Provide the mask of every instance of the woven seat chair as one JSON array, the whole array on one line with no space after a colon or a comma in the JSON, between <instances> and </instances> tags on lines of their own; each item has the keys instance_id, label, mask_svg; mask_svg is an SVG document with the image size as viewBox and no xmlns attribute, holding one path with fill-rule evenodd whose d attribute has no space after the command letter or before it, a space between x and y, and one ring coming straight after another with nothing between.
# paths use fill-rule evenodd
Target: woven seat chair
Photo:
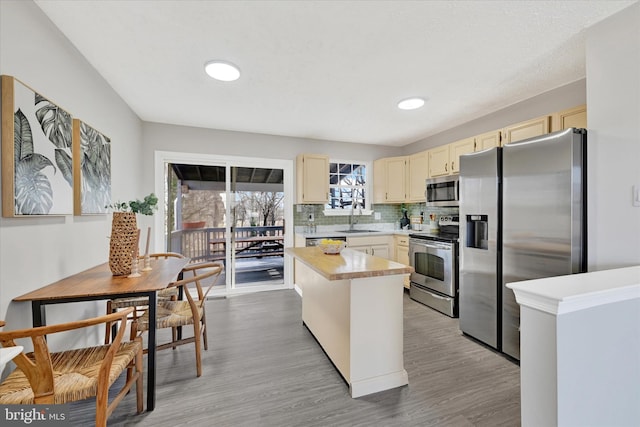
<instances>
[{"instance_id":1,"label":"woven seat chair","mask_svg":"<svg viewBox=\"0 0 640 427\"><path fill-rule=\"evenodd\" d=\"M148 298L144 296L138 297L120 298L107 301L106 313L109 314L121 309L132 307L136 307L130 319L131 320L137 317L139 313L143 311L148 305ZM157 294L158 300L171 299L176 300L178 296L178 288L167 288L160 290ZM165 253L156 253L148 255L151 259L184 258L182 254L171 252ZM112 328L107 328L105 332L105 344L109 343L111 338ZM143 255L138 259L143 260Z\"/></svg>"},{"instance_id":2,"label":"woven seat chair","mask_svg":"<svg viewBox=\"0 0 640 427\"><path fill-rule=\"evenodd\" d=\"M190 343L195 343L196 364L197 376L201 376L202 371L201 360L201 347L204 343L204 349L208 350L205 309L204 304L209 291L213 288L223 270L222 264L214 262L205 262L203 263L189 265L183 268L183 278L169 285L171 288L183 288L183 300L166 300L158 301L156 313L157 318L156 329L170 328L174 329L189 325L193 326L193 336L185 338L177 338L173 333L171 342L156 345L156 350L162 350ZM131 333L133 338L149 329L149 313L146 311L131 323ZM203 280L212 280L209 284L203 287Z\"/></svg>"},{"instance_id":3,"label":"woven seat chair","mask_svg":"<svg viewBox=\"0 0 640 427\"><path fill-rule=\"evenodd\" d=\"M137 413L143 412L143 386L142 382L143 346L140 338L123 343L124 325L133 308L119 312L90 319L60 324L13 331L0 332L0 342L4 348L16 346L16 339L30 338L35 352L26 354L23 352L14 358L17 367L0 385L0 404L61 404L96 397L96 426L103 427L107 425L107 420L115 408L135 383L136 387ZM112 344L50 353L45 336L66 331L70 331L117 321L121 322L121 326ZM127 382L109 404L109 387L127 370Z\"/></svg>"}]
</instances>

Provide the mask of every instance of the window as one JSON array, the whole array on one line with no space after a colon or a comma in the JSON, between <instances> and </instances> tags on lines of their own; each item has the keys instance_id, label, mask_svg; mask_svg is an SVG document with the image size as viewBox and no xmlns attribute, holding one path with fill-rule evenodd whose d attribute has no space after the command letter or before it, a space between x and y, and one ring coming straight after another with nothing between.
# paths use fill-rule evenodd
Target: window
<instances>
[{"instance_id":1,"label":"window","mask_svg":"<svg viewBox=\"0 0 640 427\"><path fill-rule=\"evenodd\" d=\"M341 214L338 212L350 212L355 204L357 209L364 209L368 207L367 200L367 165L363 163L339 162L331 162L329 170L329 187L330 195L328 204L325 207L325 212L333 212L336 214Z\"/></svg>"}]
</instances>

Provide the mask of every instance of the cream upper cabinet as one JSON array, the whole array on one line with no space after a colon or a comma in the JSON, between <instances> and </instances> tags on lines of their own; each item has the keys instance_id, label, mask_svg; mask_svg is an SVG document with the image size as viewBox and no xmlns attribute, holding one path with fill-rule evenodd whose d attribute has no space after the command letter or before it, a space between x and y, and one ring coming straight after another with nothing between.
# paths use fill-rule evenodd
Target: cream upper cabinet
<instances>
[{"instance_id":1,"label":"cream upper cabinet","mask_svg":"<svg viewBox=\"0 0 640 427\"><path fill-rule=\"evenodd\" d=\"M428 177L428 151L423 151L418 153L408 156L408 202L425 202L425 182Z\"/></svg>"},{"instance_id":2,"label":"cream upper cabinet","mask_svg":"<svg viewBox=\"0 0 640 427\"><path fill-rule=\"evenodd\" d=\"M406 199L407 165L407 156L385 158L374 161L374 203L403 203Z\"/></svg>"},{"instance_id":3,"label":"cream upper cabinet","mask_svg":"<svg viewBox=\"0 0 640 427\"><path fill-rule=\"evenodd\" d=\"M429 165L429 177L436 177L450 174L449 155L449 144L443 146L437 147L428 151L429 157L428 161Z\"/></svg>"},{"instance_id":4,"label":"cream upper cabinet","mask_svg":"<svg viewBox=\"0 0 640 427\"><path fill-rule=\"evenodd\" d=\"M506 144L546 134L550 132L550 116L543 116L538 118L519 123L505 128L503 132L504 139L502 144Z\"/></svg>"},{"instance_id":5,"label":"cream upper cabinet","mask_svg":"<svg viewBox=\"0 0 640 427\"><path fill-rule=\"evenodd\" d=\"M480 151L491 148L501 146L501 131L497 130L497 131L488 132L475 137L475 151Z\"/></svg>"},{"instance_id":6,"label":"cream upper cabinet","mask_svg":"<svg viewBox=\"0 0 640 427\"><path fill-rule=\"evenodd\" d=\"M587 108L585 104L577 107L555 113L552 117L552 131L558 131L569 128L587 128Z\"/></svg>"},{"instance_id":7,"label":"cream upper cabinet","mask_svg":"<svg viewBox=\"0 0 640 427\"><path fill-rule=\"evenodd\" d=\"M449 144L450 167L449 171L453 174L459 173L459 159L461 155L474 152L475 150L475 138L471 137Z\"/></svg>"},{"instance_id":8,"label":"cream upper cabinet","mask_svg":"<svg viewBox=\"0 0 640 427\"><path fill-rule=\"evenodd\" d=\"M374 161L373 168L373 203L386 203L386 159L382 158Z\"/></svg>"},{"instance_id":9,"label":"cream upper cabinet","mask_svg":"<svg viewBox=\"0 0 640 427\"><path fill-rule=\"evenodd\" d=\"M328 203L329 197L329 157L325 155L313 154L302 154L297 156L296 161L296 177L297 199L297 204L323 204Z\"/></svg>"},{"instance_id":10,"label":"cream upper cabinet","mask_svg":"<svg viewBox=\"0 0 640 427\"><path fill-rule=\"evenodd\" d=\"M406 176L407 172L406 169L407 159L403 155L402 157L395 157L387 159L386 169L387 171L386 175L387 189L387 202L404 202L406 199Z\"/></svg>"}]
</instances>

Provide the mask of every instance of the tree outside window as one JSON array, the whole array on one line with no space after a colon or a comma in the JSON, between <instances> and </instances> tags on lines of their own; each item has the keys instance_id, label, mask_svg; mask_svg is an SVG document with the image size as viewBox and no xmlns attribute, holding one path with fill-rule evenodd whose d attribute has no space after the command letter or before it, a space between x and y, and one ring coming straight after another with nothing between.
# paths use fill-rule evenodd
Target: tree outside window
<instances>
[{"instance_id":1,"label":"tree outside window","mask_svg":"<svg viewBox=\"0 0 640 427\"><path fill-rule=\"evenodd\" d=\"M351 210L355 204L355 208L364 209L366 205L366 165L359 163L345 163L330 163L329 179L330 195L328 204L324 208L328 210Z\"/></svg>"}]
</instances>

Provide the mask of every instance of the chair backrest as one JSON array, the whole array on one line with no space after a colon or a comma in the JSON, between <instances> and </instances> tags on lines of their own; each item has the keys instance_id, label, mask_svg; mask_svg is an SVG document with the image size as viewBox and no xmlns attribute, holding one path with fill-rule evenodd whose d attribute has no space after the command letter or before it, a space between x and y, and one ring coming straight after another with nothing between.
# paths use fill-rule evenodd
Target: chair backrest
<instances>
[{"instance_id":1,"label":"chair backrest","mask_svg":"<svg viewBox=\"0 0 640 427\"><path fill-rule=\"evenodd\" d=\"M183 287L184 293L189 301L190 305L202 307L207 296L210 291L217 282L224 268L222 264L215 262L204 262L202 263L188 265L182 269L182 279L172 283L170 286ZM195 301L189 289L193 284L196 288L198 297ZM202 282L207 278L212 278L211 283L204 288Z\"/></svg>"},{"instance_id":2,"label":"chair backrest","mask_svg":"<svg viewBox=\"0 0 640 427\"><path fill-rule=\"evenodd\" d=\"M185 258L185 256L179 253L173 252L167 252L165 253L155 253L149 254L149 257L154 259L158 259L160 258L164 259L171 258ZM139 259L144 259L144 255L139 255Z\"/></svg>"},{"instance_id":3,"label":"chair backrest","mask_svg":"<svg viewBox=\"0 0 640 427\"><path fill-rule=\"evenodd\" d=\"M51 334L103 324L110 324L120 320L118 331L100 367L100 381L104 382L107 378L116 352L122 340L126 326L127 316L133 312L134 308L130 308L115 313L94 318L61 324L18 330L0 332L0 342L4 348L17 346L15 339L30 338L33 344L33 353L35 362L26 356L24 352L18 355L13 359L17 366L23 371L29 382L34 394L37 403L53 403L54 395L54 377L51 356L47 345L46 336Z\"/></svg>"}]
</instances>

